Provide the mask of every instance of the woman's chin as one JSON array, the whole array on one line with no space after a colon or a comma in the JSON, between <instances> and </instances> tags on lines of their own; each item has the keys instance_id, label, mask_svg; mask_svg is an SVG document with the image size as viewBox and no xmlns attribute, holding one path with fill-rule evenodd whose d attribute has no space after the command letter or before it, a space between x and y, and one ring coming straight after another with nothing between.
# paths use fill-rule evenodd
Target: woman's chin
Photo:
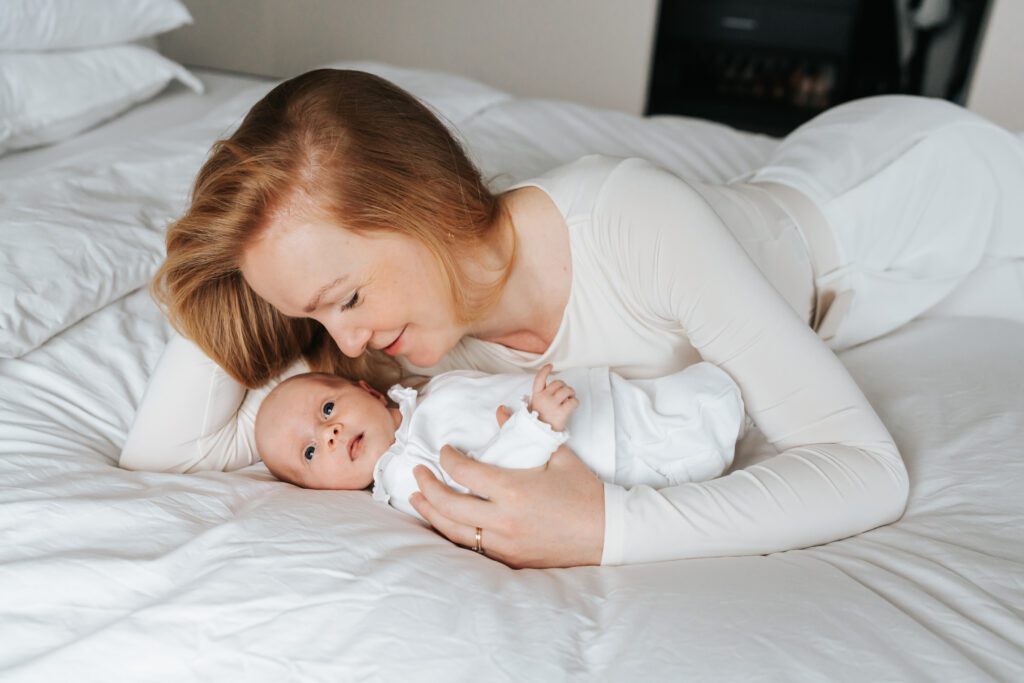
<instances>
[{"instance_id":1,"label":"woman's chin","mask_svg":"<svg viewBox=\"0 0 1024 683\"><path fill-rule=\"evenodd\" d=\"M444 354L433 353L428 350L418 350L418 349L406 354L401 354L405 361L415 366L423 368L427 368L431 367L439 362Z\"/></svg>"}]
</instances>

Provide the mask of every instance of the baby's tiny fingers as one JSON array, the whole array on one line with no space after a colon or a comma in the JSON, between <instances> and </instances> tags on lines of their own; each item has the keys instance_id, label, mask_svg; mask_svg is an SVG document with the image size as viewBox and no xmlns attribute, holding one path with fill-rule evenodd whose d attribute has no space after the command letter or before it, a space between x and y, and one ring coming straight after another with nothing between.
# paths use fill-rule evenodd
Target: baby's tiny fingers
<instances>
[{"instance_id":1,"label":"baby's tiny fingers","mask_svg":"<svg viewBox=\"0 0 1024 683\"><path fill-rule=\"evenodd\" d=\"M548 375L552 372L553 367L550 363L544 365L534 378L533 385L533 394L536 395L540 393L545 389Z\"/></svg>"}]
</instances>

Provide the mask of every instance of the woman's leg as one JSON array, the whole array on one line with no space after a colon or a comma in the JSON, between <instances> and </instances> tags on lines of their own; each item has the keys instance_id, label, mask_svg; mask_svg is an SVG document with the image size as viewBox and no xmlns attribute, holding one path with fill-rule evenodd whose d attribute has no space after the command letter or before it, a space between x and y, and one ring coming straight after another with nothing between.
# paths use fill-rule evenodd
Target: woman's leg
<instances>
[{"instance_id":1,"label":"woman's leg","mask_svg":"<svg viewBox=\"0 0 1024 683\"><path fill-rule=\"evenodd\" d=\"M817 274L816 284L822 292L846 296L847 308L828 343L836 351L872 339L893 330L948 299L950 303L948 314L964 314L981 300L987 305L974 314L1014 318L1024 315L1024 153L1024 140L954 104L940 100L901 96L884 96L851 102L828 111L804 125L782 141L767 165L749 180L783 184L799 191L818 207L835 239L840 266Z\"/></svg>"}]
</instances>

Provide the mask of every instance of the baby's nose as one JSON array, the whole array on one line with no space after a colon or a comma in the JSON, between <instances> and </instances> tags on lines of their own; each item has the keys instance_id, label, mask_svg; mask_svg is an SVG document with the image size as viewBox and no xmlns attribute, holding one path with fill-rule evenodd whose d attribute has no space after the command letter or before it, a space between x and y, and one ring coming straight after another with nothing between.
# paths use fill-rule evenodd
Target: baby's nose
<instances>
[{"instance_id":1,"label":"baby's nose","mask_svg":"<svg viewBox=\"0 0 1024 683\"><path fill-rule=\"evenodd\" d=\"M339 425L325 425L322 431L321 437L324 447L331 451L338 446L341 441L341 431Z\"/></svg>"}]
</instances>

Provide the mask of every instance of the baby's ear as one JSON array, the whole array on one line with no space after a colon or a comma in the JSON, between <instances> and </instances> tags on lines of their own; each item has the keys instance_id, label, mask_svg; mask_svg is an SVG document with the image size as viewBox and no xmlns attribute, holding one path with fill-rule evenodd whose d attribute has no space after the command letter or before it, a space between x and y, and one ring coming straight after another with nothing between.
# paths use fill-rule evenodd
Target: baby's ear
<instances>
[{"instance_id":1,"label":"baby's ear","mask_svg":"<svg viewBox=\"0 0 1024 683\"><path fill-rule=\"evenodd\" d=\"M386 405L387 401L386 397L380 392L371 386L364 380L360 380L358 384L363 389L372 395Z\"/></svg>"}]
</instances>

